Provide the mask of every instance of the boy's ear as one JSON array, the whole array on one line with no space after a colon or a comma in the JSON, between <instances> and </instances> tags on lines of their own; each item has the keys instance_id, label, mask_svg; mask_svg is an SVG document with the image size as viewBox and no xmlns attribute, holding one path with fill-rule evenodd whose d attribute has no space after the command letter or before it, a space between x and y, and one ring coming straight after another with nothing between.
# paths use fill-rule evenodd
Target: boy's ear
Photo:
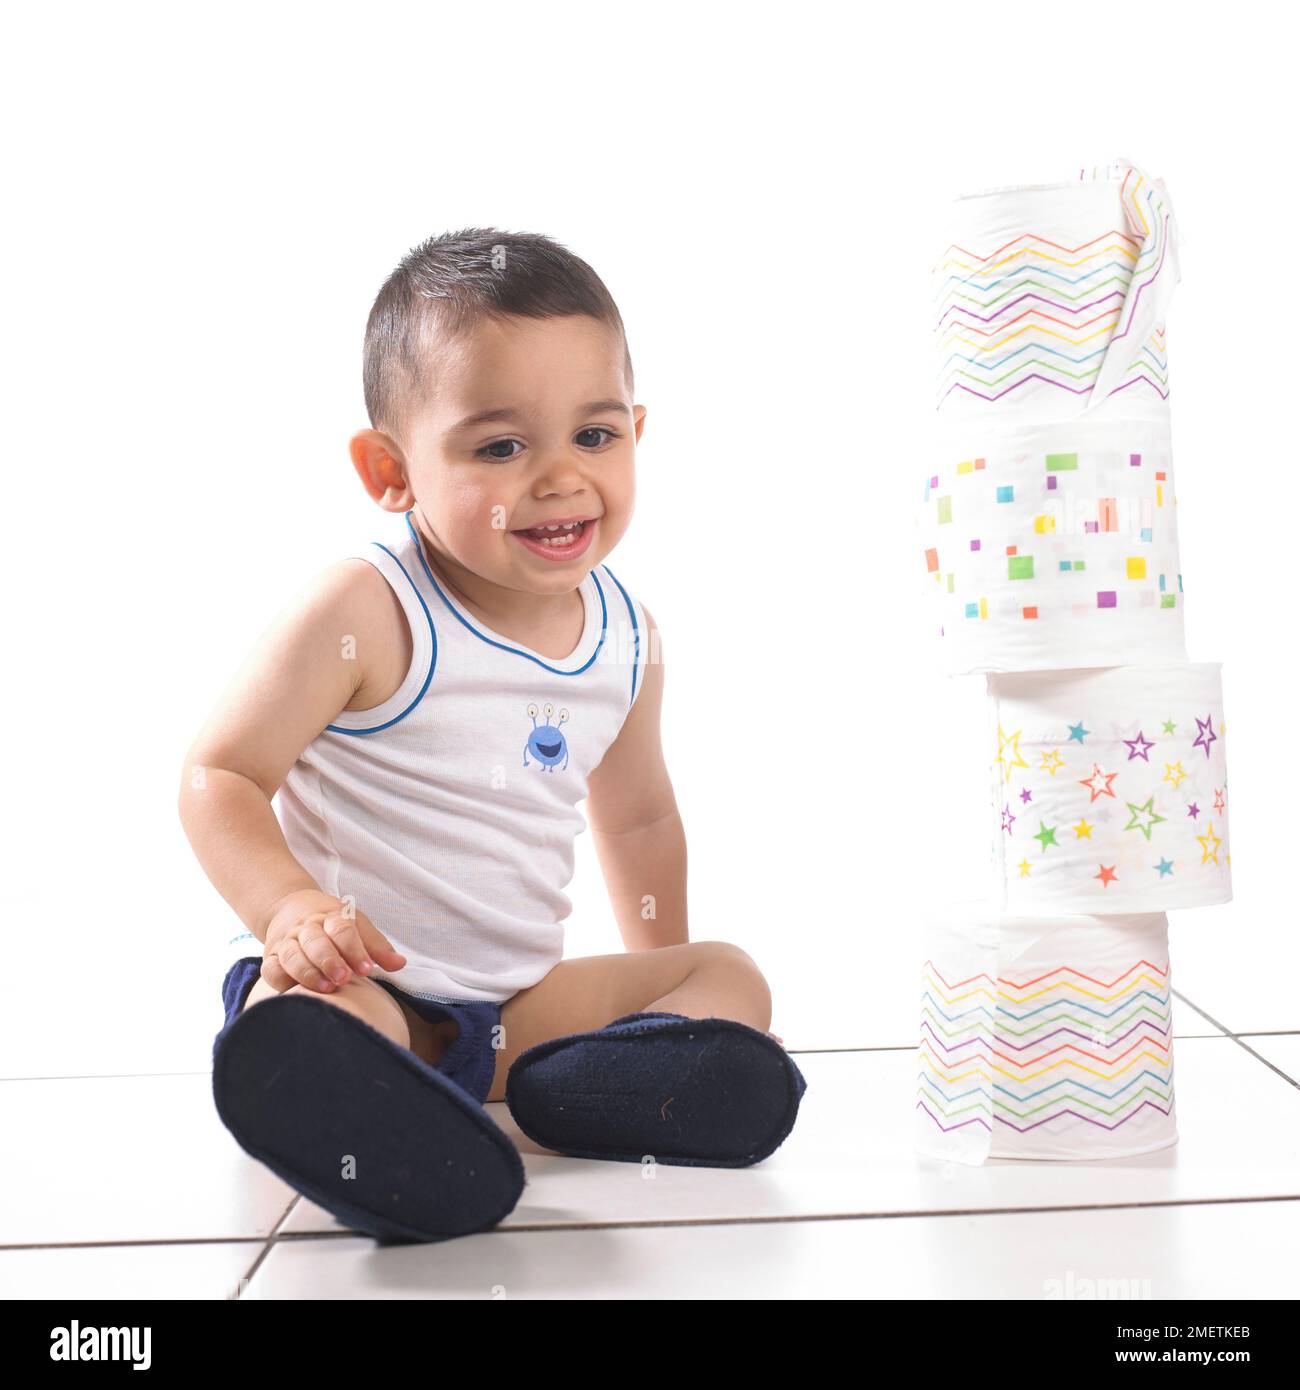
<instances>
[{"instance_id":1,"label":"boy's ear","mask_svg":"<svg viewBox=\"0 0 1300 1390\"><path fill-rule=\"evenodd\" d=\"M641 438L646 414L646 408L642 405L634 405L633 410L635 438L639 444Z\"/></svg>"},{"instance_id":2,"label":"boy's ear","mask_svg":"<svg viewBox=\"0 0 1300 1390\"><path fill-rule=\"evenodd\" d=\"M407 470L399 448L389 436L373 429L366 429L356 433L349 442L349 451L354 468L367 492L384 510L403 514L414 505L414 495L407 478Z\"/></svg>"}]
</instances>

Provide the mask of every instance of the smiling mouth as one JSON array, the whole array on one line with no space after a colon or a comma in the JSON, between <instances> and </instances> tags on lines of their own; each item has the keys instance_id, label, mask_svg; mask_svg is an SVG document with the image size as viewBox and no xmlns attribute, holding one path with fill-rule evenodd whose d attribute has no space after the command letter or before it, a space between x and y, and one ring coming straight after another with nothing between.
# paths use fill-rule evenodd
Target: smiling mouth
<instances>
[{"instance_id":1,"label":"smiling mouth","mask_svg":"<svg viewBox=\"0 0 1300 1390\"><path fill-rule=\"evenodd\" d=\"M542 744L538 743L537 747L540 754L546 757L554 757L558 755L561 745L557 743L553 744Z\"/></svg>"},{"instance_id":2,"label":"smiling mouth","mask_svg":"<svg viewBox=\"0 0 1300 1390\"><path fill-rule=\"evenodd\" d=\"M594 523L594 518L559 525L546 525L529 528L521 528L514 533L525 536L550 549L563 550L574 545L582 539L585 529Z\"/></svg>"}]
</instances>

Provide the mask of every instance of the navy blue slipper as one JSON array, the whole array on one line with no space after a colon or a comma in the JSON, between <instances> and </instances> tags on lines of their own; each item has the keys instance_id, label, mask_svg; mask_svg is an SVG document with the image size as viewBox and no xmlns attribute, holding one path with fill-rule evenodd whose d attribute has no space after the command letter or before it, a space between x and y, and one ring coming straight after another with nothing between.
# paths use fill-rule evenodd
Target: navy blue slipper
<instances>
[{"instance_id":1,"label":"navy blue slipper","mask_svg":"<svg viewBox=\"0 0 1300 1390\"><path fill-rule=\"evenodd\" d=\"M415 1055L342 1007L294 993L258 1001L231 1020L214 1041L213 1090L219 1116L243 1149L347 1226L391 1242L430 1242L490 1229L513 1209L524 1187L523 1163L515 1146L474 1098Z\"/></svg>"},{"instance_id":2,"label":"navy blue slipper","mask_svg":"<svg viewBox=\"0 0 1300 1390\"><path fill-rule=\"evenodd\" d=\"M508 1071L505 1099L522 1133L546 1148L569 1156L642 1163L646 1158L671 1165L745 1167L768 1157L790 1134L807 1083L789 1054L772 1037L739 1022L715 1017L695 1019L673 1013L646 1011L627 1015L596 1031L554 1038L521 1052Z\"/></svg>"}]
</instances>

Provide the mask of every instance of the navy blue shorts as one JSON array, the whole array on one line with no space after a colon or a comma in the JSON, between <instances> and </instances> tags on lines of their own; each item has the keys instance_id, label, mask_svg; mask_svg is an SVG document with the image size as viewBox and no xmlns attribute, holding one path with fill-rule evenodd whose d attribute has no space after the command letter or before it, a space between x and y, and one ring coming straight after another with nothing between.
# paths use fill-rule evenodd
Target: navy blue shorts
<instances>
[{"instance_id":1,"label":"navy blue shorts","mask_svg":"<svg viewBox=\"0 0 1300 1390\"><path fill-rule=\"evenodd\" d=\"M493 1082L498 1049L493 1045L503 1006L496 1002L467 999L436 1002L406 993L384 979L374 979L377 983L422 1018L434 1024L450 1018L459 1025L459 1035L433 1067L481 1103L485 1103ZM247 956L234 962L223 980L222 993L225 1016L224 1030L240 1012L251 988L260 976L262 956Z\"/></svg>"}]
</instances>

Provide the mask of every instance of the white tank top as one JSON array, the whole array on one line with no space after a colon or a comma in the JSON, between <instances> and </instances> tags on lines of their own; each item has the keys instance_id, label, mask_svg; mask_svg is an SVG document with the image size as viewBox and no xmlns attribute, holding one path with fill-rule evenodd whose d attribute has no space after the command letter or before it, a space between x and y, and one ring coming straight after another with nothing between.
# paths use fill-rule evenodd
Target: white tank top
<instances>
[{"instance_id":1,"label":"white tank top","mask_svg":"<svg viewBox=\"0 0 1300 1390\"><path fill-rule=\"evenodd\" d=\"M359 553L384 575L402 603L413 638L413 658L404 682L390 699L374 710L341 713L302 753L277 793L277 814L290 849L325 892L352 900L409 961L400 972L375 972L404 991L427 998L505 1000L542 979L563 956L563 923L572 906L563 891L573 876L575 838L587 825L576 804L587 795L587 775L599 764L640 692L648 653L644 612L605 564L595 566L579 585L587 617L578 647L565 659L548 658L490 630L458 602L433 574L408 513L395 534Z\"/></svg>"}]
</instances>

